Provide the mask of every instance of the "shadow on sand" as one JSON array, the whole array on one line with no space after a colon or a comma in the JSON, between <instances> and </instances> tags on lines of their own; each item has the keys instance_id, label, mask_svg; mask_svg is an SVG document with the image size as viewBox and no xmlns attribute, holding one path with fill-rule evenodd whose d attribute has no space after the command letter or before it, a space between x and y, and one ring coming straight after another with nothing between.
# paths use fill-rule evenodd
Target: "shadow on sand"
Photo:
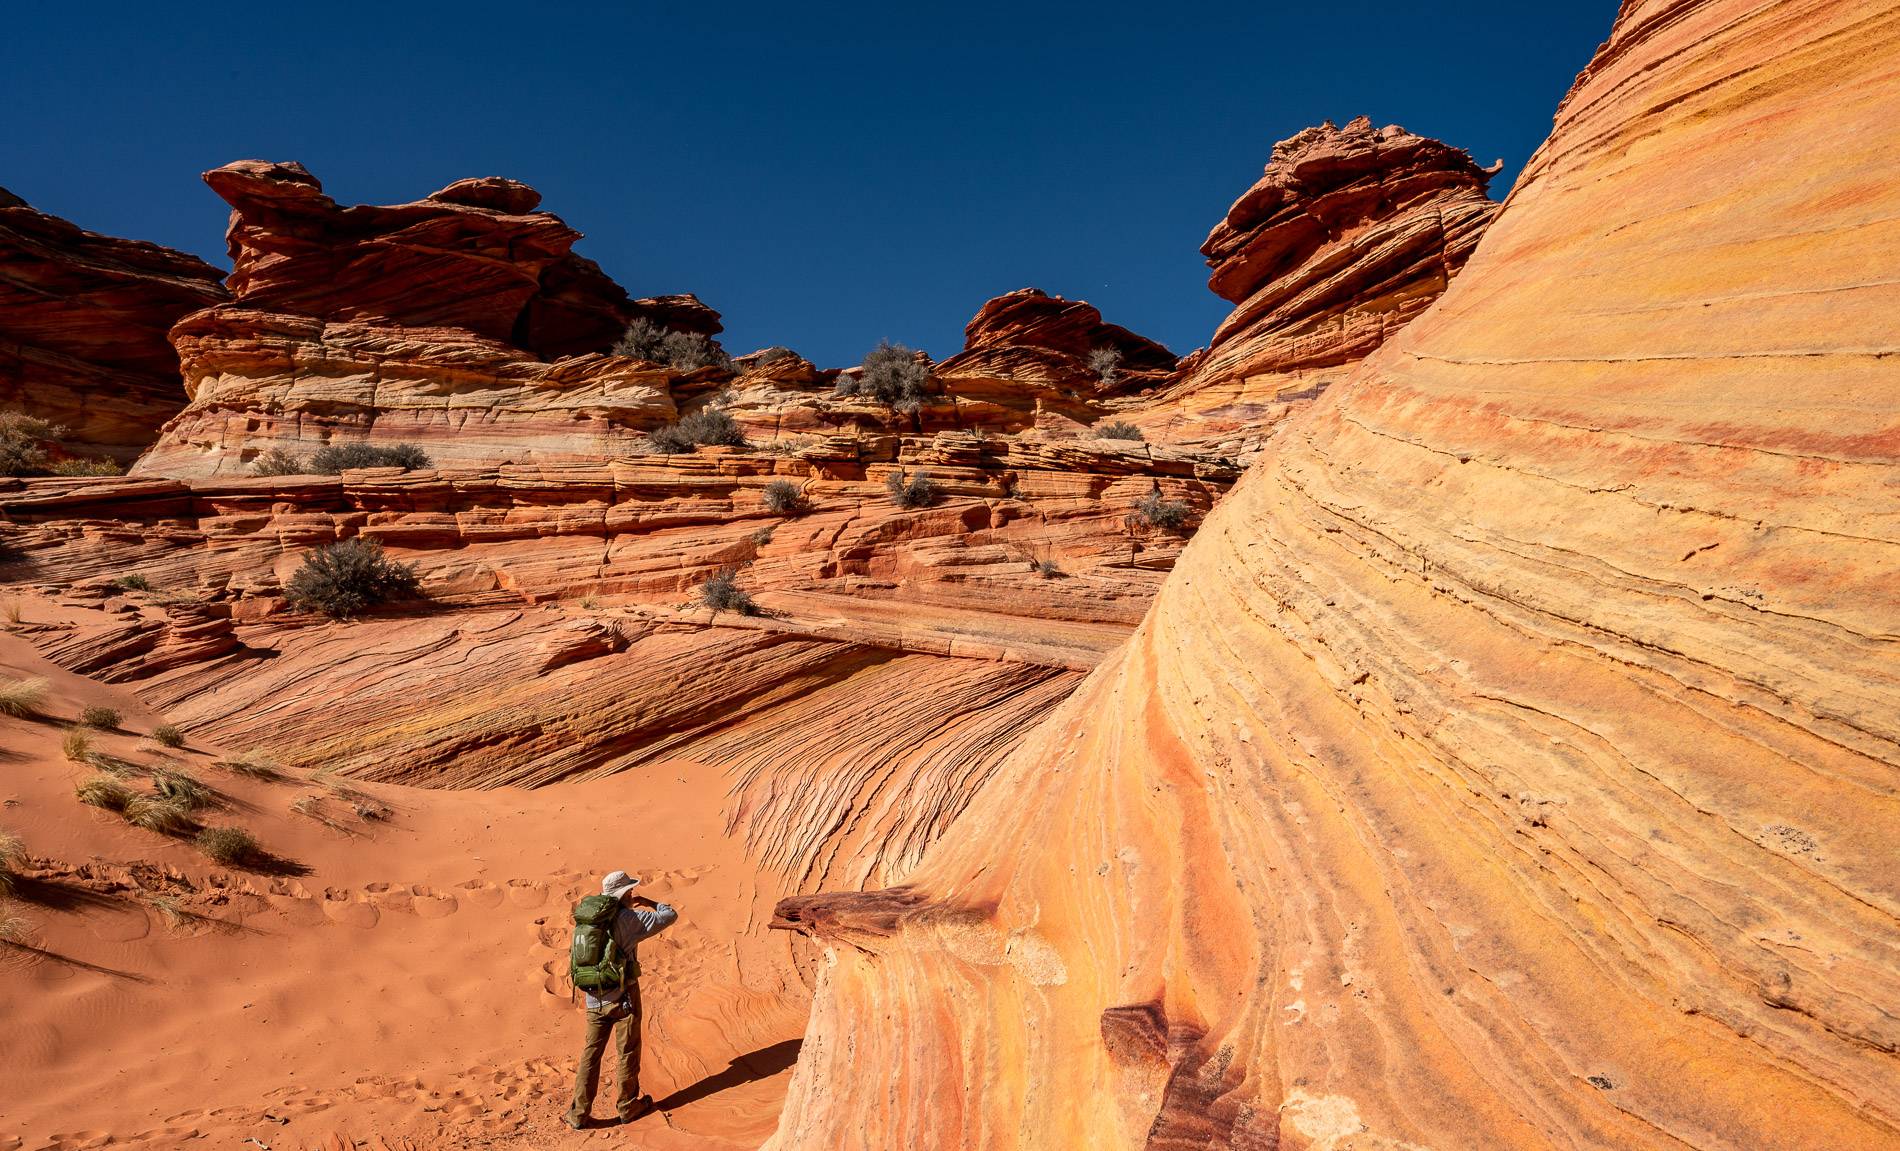
<instances>
[{"instance_id":1,"label":"shadow on sand","mask_svg":"<svg viewBox=\"0 0 1900 1151\"><path fill-rule=\"evenodd\" d=\"M730 1088L767 1078L791 1067L796 1060L802 1039L791 1039L734 1058L726 1069L679 1090L657 1102L656 1109L662 1111L677 1109Z\"/></svg>"}]
</instances>

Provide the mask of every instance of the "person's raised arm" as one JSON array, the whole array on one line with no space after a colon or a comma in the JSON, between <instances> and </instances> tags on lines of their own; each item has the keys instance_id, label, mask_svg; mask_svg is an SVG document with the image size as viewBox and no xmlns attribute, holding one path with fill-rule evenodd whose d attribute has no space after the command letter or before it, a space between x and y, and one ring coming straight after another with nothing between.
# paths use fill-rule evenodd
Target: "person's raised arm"
<instances>
[{"instance_id":1,"label":"person's raised arm","mask_svg":"<svg viewBox=\"0 0 1900 1151\"><path fill-rule=\"evenodd\" d=\"M629 910L637 923L639 931L638 937L643 939L658 933L678 920L678 911L671 906L642 896L635 896L630 899L631 906Z\"/></svg>"}]
</instances>

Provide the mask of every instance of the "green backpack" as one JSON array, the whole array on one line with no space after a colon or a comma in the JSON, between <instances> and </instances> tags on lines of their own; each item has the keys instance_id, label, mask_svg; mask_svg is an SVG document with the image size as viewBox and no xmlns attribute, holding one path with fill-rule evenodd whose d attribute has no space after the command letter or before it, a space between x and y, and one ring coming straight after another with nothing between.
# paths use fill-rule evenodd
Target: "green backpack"
<instances>
[{"instance_id":1,"label":"green backpack","mask_svg":"<svg viewBox=\"0 0 1900 1151\"><path fill-rule=\"evenodd\" d=\"M570 975L574 987L597 994L619 990L624 985L625 973L623 956L613 937L612 928L619 906L619 900L607 895L592 895L582 899L573 909L574 928L570 951Z\"/></svg>"}]
</instances>

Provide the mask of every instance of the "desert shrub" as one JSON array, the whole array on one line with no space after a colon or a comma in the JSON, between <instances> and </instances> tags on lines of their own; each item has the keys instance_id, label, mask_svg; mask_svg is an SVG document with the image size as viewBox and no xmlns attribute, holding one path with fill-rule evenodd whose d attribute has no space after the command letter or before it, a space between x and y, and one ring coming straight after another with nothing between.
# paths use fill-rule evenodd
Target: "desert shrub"
<instances>
[{"instance_id":1,"label":"desert shrub","mask_svg":"<svg viewBox=\"0 0 1900 1151\"><path fill-rule=\"evenodd\" d=\"M865 357L859 375L840 377L835 390L840 396L861 396L884 404L896 412L908 414L918 412L927 396L930 374L928 365L918 360L914 351L903 345L884 342Z\"/></svg>"},{"instance_id":2,"label":"desert shrub","mask_svg":"<svg viewBox=\"0 0 1900 1151\"><path fill-rule=\"evenodd\" d=\"M640 318L633 321L613 348L613 354L665 365L687 372L710 366L731 368L731 358L717 342L707 335L673 330L649 319Z\"/></svg>"},{"instance_id":3,"label":"desert shrub","mask_svg":"<svg viewBox=\"0 0 1900 1151\"><path fill-rule=\"evenodd\" d=\"M414 596L419 593L419 582L412 567L387 558L378 542L357 537L307 552L300 567L286 584L286 601L296 609L320 612L336 619L351 618L370 606Z\"/></svg>"},{"instance_id":4,"label":"desert shrub","mask_svg":"<svg viewBox=\"0 0 1900 1151\"><path fill-rule=\"evenodd\" d=\"M301 457L281 448L271 448L257 457L251 464L251 471L254 476L267 477L312 474L309 464Z\"/></svg>"},{"instance_id":5,"label":"desert shrub","mask_svg":"<svg viewBox=\"0 0 1900 1151\"><path fill-rule=\"evenodd\" d=\"M23 944L30 938L30 924L26 919L12 910L10 904L0 903L0 943L13 944Z\"/></svg>"},{"instance_id":6,"label":"desert shrub","mask_svg":"<svg viewBox=\"0 0 1900 1151\"><path fill-rule=\"evenodd\" d=\"M1125 421L1114 421L1096 425L1093 430L1096 437L1101 438L1144 441L1146 436L1137 426Z\"/></svg>"},{"instance_id":7,"label":"desert shrub","mask_svg":"<svg viewBox=\"0 0 1900 1151\"><path fill-rule=\"evenodd\" d=\"M81 803L113 811L123 811L135 795L124 782L110 775L101 773L81 782L75 788L75 795Z\"/></svg>"},{"instance_id":8,"label":"desert shrub","mask_svg":"<svg viewBox=\"0 0 1900 1151\"><path fill-rule=\"evenodd\" d=\"M797 353L790 349L782 346L771 346L758 353L755 362L761 366L772 364L783 360L797 358Z\"/></svg>"},{"instance_id":9,"label":"desert shrub","mask_svg":"<svg viewBox=\"0 0 1900 1151\"><path fill-rule=\"evenodd\" d=\"M682 454L693 451L697 445L720 445L744 448L748 445L743 433L727 411L717 405L709 405L649 434L648 440L654 450L663 454Z\"/></svg>"},{"instance_id":10,"label":"desert shrub","mask_svg":"<svg viewBox=\"0 0 1900 1151\"><path fill-rule=\"evenodd\" d=\"M152 733L152 738L161 745L170 748L179 748L185 745L185 738L181 730L173 724L163 724L155 728Z\"/></svg>"},{"instance_id":11,"label":"desert shrub","mask_svg":"<svg viewBox=\"0 0 1900 1151\"><path fill-rule=\"evenodd\" d=\"M186 908L177 896L169 895L151 895L146 898L147 904L162 917L168 931L175 932L195 922L199 918Z\"/></svg>"},{"instance_id":12,"label":"desert shrub","mask_svg":"<svg viewBox=\"0 0 1900 1151\"><path fill-rule=\"evenodd\" d=\"M81 711L80 723L86 726L103 730L112 730L118 728L122 715L115 709L102 706L88 706Z\"/></svg>"},{"instance_id":13,"label":"desert shrub","mask_svg":"<svg viewBox=\"0 0 1900 1151\"><path fill-rule=\"evenodd\" d=\"M928 506L936 501L937 488L926 472L919 472L907 479L901 472L891 472L886 479L886 487L892 501L900 507L909 509Z\"/></svg>"},{"instance_id":14,"label":"desert shrub","mask_svg":"<svg viewBox=\"0 0 1900 1151\"><path fill-rule=\"evenodd\" d=\"M1062 574L1061 568L1055 560L1046 558L1036 562L1036 571L1044 579L1054 579Z\"/></svg>"},{"instance_id":15,"label":"desert shrub","mask_svg":"<svg viewBox=\"0 0 1900 1151\"><path fill-rule=\"evenodd\" d=\"M273 759L259 751L252 751L230 758L216 761L212 766L249 778L270 782L283 778L282 770Z\"/></svg>"},{"instance_id":16,"label":"desert shrub","mask_svg":"<svg viewBox=\"0 0 1900 1151\"><path fill-rule=\"evenodd\" d=\"M74 762L87 762L91 754L91 736L85 729L75 726L67 729L62 741L62 750L67 759Z\"/></svg>"},{"instance_id":17,"label":"desert shrub","mask_svg":"<svg viewBox=\"0 0 1900 1151\"><path fill-rule=\"evenodd\" d=\"M766 510L773 514L787 516L796 514L804 508L805 500L802 492L798 485L788 480L779 479L769 482L763 490L761 497Z\"/></svg>"},{"instance_id":18,"label":"desert shrub","mask_svg":"<svg viewBox=\"0 0 1900 1151\"><path fill-rule=\"evenodd\" d=\"M15 598L0 605L0 619L9 626L18 624L22 622L24 611L24 604Z\"/></svg>"},{"instance_id":19,"label":"desert shrub","mask_svg":"<svg viewBox=\"0 0 1900 1151\"><path fill-rule=\"evenodd\" d=\"M39 715L47 693L47 680L35 677L18 680L0 680L0 713L18 718L32 718Z\"/></svg>"},{"instance_id":20,"label":"desert shrub","mask_svg":"<svg viewBox=\"0 0 1900 1151\"><path fill-rule=\"evenodd\" d=\"M736 569L728 568L719 571L701 585L700 592L702 603L715 612L728 611L743 615L757 615L758 609L750 594L738 586Z\"/></svg>"},{"instance_id":21,"label":"desert shrub","mask_svg":"<svg viewBox=\"0 0 1900 1151\"><path fill-rule=\"evenodd\" d=\"M0 831L0 897L9 896L13 893L18 872L24 864L26 859L23 843L19 837L11 833Z\"/></svg>"},{"instance_id":22,"label":"desert shrub","mask_svg":"<svg viewBox=\"0 0 1900 1151\"><path fill-rule=\"evenodd\" d=\"M346 470L377 467L400 467L406 470L417 470L429 468L432 462L428 454L416 445L404 443L386 447L356 442L352 443L327 445L313 454L308 464L311 474L337 475Z\"/></svg>"},{"instance_id":23,"label":"desert shrub","mask_svg":"<svg viewBox=\"0 0 1900 1151\"><path fill-rule=\"evenodd\" d=\"M152 586L148 578L138 574L134 574L115 578L110 582L108 586L121 591L150 591Z\"/></svg>"},{"instance_id":24,"label":"desert shrub","mask_svg":"<svg viewBox=\"0 0 1900 1151\"><path fill-rule=\"evenodd\" d=\"M195 810L211 805L214 795L210 788L188 773L174 769L163 769L152 772L155 793L160 798L177 804L188 810Z\"/></svg>"},{"instance_id":25,"label":"desert shrub","mask_svg":"<svg viewBox=\"0 0 1900 1151\"><path fill-rule=\"evenodd\" d=\"M50 463L49 443L66 434L66 428L16 410L0 410L0 476L21 476L43 474L48 471Z\"/></svg>"},{"instance_id":26,"label":"desert shrub","mask_svg":"<svg viewBox=\"0 0 1900 1151\"><path fill-rule=\"evenodd\" d=\"M253 859L258 853L258 844L254 837L245 829L233 827L208 827L198 833L195 840L196 847L210 859L225 865L238 865Z\"/></svg>"},{"instance_id":27,"label":"desert shrub","mask_svg":"<svg viewBox=\"0 0 1900 1151\"><path fill-rule=\"evenodd\" d=\"M125 466L111 459L103 457L74 457L59 460L49 468L52 475L64 477L90 477L119 476L125 474Z\"/></svg>"},{"instance_id":28,"label":"desert shrub","mask_svg":"<svg viewBox=\"0 0 1900 1151\"><path fill-rule=\"evenodd\" d=\"M1150 526L1167 530L1178 529L1186 523L1190 515L1190 509L1185 503L1166 500L1159 491L1152 491L1135 502L1135 512L1142 521Z\"/></svg>"},{"instance_id":29,"label":"desert shrub","mask_svg":"<svg viewBox=\"0 0 1900 1151\"><path fill-rule=\"evenodd\" d=\"M1112 346L1100 346L1091 350L1086 361L1089 369L1104 385L1113 385L1120 377L1119 367L1122 357L1120 351Z\"/></svg>"},{"instance_id":30,"label":"desert shrub","mask_svg":"<svg viewBox=\"0 0 1900 1151\"><path fill-rule=\"evenodd\" d=\"M192 831L196 825L187 806L173 799L154 796L150 797L134 794L124 804L122 813L127 822L142 829L165 835L181 835Z\"/></svg>"}]
</instances>

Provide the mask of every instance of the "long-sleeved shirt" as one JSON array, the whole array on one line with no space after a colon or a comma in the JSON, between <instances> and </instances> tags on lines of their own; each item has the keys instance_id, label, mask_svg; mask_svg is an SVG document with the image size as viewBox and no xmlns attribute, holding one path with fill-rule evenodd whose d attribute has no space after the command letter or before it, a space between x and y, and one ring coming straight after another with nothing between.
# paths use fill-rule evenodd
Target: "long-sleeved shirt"
<instances>
[{"instance_id":1,"label":"long-sleeved shirt","mask_svg":"<svg viewBox=\"0 0 1900 1151\"><path fill-rule=\"evenodd\" d=\"M640 974L636 948L639 942L660 932L677 920L678 914L674 907L658 902L653 908L637 907L623 907L617 912L612 929L614 939L626 961L625 970L626 984L631 985ZM599 1009L618 1001L623 993L615 992L603 997L582 988L583 1002L588 1009Z\"/></svg>"}]
</instances>

